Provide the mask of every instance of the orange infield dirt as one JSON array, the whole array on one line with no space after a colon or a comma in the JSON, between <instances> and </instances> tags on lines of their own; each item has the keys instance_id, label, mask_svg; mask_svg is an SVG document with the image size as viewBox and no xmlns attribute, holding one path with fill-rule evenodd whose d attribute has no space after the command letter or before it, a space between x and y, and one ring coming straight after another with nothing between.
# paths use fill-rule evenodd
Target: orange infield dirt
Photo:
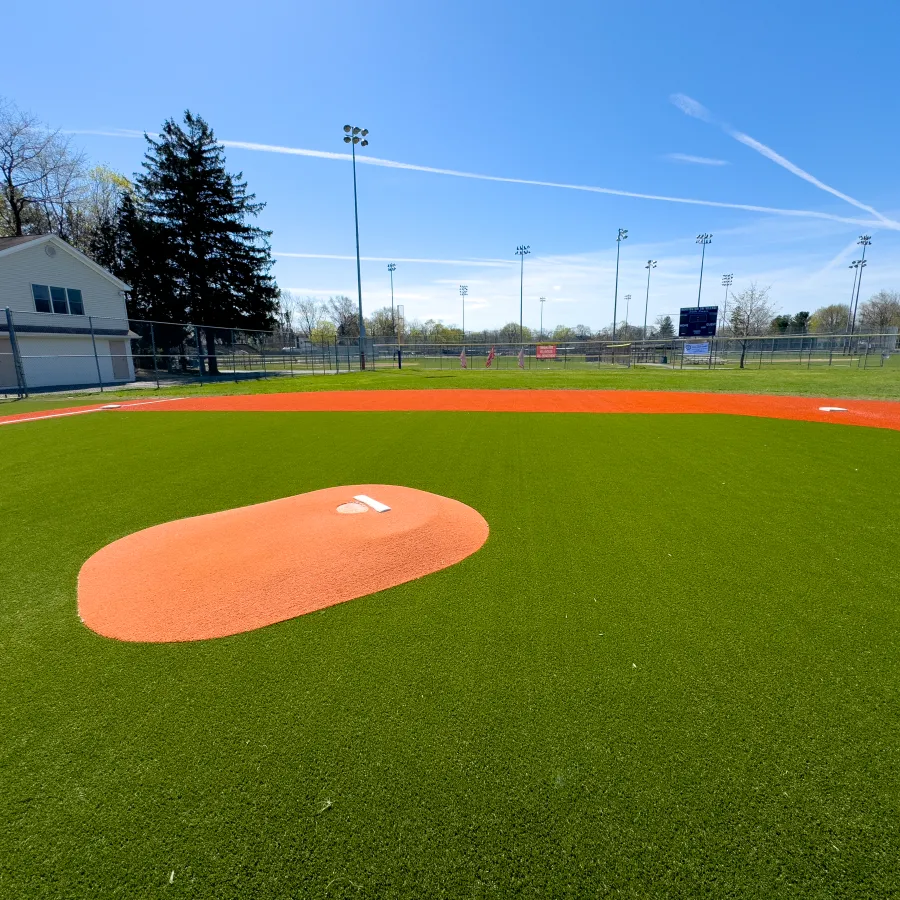
<instances>
[{"instance_id":1,"label":"orange infield dirt","mask_svg":"<svg viewBox=\"0 0 900 900\"><path fill-rule=\"evenodd\" d=\"M495 390L440 389L436 390L381 390L242 395L174 400L165 404L131 407L132 411L463 411L496 412L721 414L848 424L900 430L900 402L764 395L620 390ZM823 412L819 407L840 407L846 412Z\"/></svg>"},{"instance_id":2,"label":"orange infield dirt","mask_svg":"<svg viewBox=\"0 0 900 900\"><path fill-rule=\"evenodd\" d=\"M330 488L249 506L153 526L111 543L92 556L81 569L78 581L78 609L84 624L101 635L126 641L169 642L215 638L253 630L404 583L453 565L477 551L488 538L488 524L477 511L456 500L412 488L389 485L358 485ZM352 499L361 493L392 507L380 513Z\"/></svg>"},{"instance_id":3,"label":"orange infield dirt","mask_svg":"<svg viewBox=\"0 0 900 900\"><path fill-rule=\"evenodd\" d=\"M143 401L120 401L116 411L353 411L434 411L616 413L723 414L846 424L900 430L900 402L746 394L611 390L490 390L443 389L439 390L336 391L223 396ZM0 416L0 425L101 411L102 405L95 405ZM843 412L823 411L820 407L839 407Z\"/></svg>"}]
</instances>

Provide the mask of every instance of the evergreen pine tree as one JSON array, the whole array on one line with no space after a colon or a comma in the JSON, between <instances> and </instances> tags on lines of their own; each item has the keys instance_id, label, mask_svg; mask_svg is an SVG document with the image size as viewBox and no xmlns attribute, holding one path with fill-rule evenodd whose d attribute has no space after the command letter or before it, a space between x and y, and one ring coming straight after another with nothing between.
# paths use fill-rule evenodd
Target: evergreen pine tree
<instances>
[{"instance_id":1,"label":"evergreen pine tree","mask_svg":"<svg viewBox=\"0 0 900 900\"><path fill-rule=\"evenodd\" d=\"M249 223L264 207L248 190L240 172L235 175L226 172L223 148L217 143L211 128L203 119L186 110L183 127L170 119L165 122L159 139L146 138L150 146L143 163L144 171L135 178L137 198L133 204L123 200L120 222L125 246L122 277L133 287L132 314L168 321L192 322L203 327L210 374L218 373L215 354L217 327L248 329L270 329L275 323L278 289L271 274L270 233Z\"/></svg>"}]
</instances>

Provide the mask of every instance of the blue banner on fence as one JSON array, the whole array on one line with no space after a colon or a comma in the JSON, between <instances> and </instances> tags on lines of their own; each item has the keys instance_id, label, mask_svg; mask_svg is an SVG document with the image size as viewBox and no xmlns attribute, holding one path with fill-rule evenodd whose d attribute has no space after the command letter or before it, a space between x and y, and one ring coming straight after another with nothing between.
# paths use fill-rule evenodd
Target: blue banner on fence
<instances>
[{"instance_id":1,"label":"blue banner on fence","mask_svg":"<svg viewBox=\"0 0 900 900\"><path fill-rule=\"evenodd\" d=\"M707 355L709 352L709 342L703 342L699 343L685 343L684 348L684 355Z\"/></svg>"}]
</instances>

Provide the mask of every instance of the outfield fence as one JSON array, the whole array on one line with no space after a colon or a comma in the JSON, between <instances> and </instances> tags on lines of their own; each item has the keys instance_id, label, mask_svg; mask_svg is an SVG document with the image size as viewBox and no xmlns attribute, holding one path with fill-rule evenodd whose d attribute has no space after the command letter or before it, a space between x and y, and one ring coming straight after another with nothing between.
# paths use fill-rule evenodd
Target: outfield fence
<instances>
[{"instance_id":1,"label":"outfield fence","mask_svg":"<svg viewBox=\"0 0 900 900\"><path fill-rule=\"evenodd\" d=\"M897 328L888 333L856 335L786 335L742 337L727 336L705 339L674 338L627 342L589 341L475 344L407 344L402 347L402 364L404 368L501 371L510 369L580 371L616 368L647 367L683 369L791 368L836 367L871 368L900 363L894 358L898 345ZM375 343L378 366L400 367L394 344L382 345Z\"/></svg>"},{"instance_id":2,"label":"outfield fence","mask_svg":"<svg viewBox=\"0 0 900 900\"><path fill-rule=\"evenodd\" d=\"M287 327L265 331L182 323L13 311L0 309L0 394L24 396L34 392L153 385L157 387L253 379L329 375L359 371L363 364L358 337L344 335L318 341ZM518 343L415 343L396 336L368 336L362 349L367 369L528 370L584 371L639 367L694 369L853 367L866 369L896 364L897 328L881 334L837 335L771 335L745 338L728 336L705 339L658 338L642 341L571 340Z\"/></svg>"}]
</instances>

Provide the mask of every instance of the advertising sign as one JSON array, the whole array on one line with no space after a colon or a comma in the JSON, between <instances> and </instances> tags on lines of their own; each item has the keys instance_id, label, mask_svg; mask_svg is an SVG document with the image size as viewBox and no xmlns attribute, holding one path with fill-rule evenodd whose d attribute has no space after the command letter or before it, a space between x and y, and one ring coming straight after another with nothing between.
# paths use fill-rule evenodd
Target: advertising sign
<instances>
[{"instance_id":1,"label":"advertising sign","mask_svg":"<svg viewBox=\"0 0 900 900\"><path fill-rule=\"evenodd\" d=\"M686 356L699 355L708 355L710 346L708 342L699 342L697 343L685 343L684 348L684 353Z\"/></svg>"},{"instance_id":2,"label":"advertising sign","mask_svg":"<svg viewBox=\"0 0 900 900\"><path fill-rule=\"evenodd\" d=\"M557 359L557 349L556 345L536 345L536 359Z\"/></svg>"}]
</instances>

